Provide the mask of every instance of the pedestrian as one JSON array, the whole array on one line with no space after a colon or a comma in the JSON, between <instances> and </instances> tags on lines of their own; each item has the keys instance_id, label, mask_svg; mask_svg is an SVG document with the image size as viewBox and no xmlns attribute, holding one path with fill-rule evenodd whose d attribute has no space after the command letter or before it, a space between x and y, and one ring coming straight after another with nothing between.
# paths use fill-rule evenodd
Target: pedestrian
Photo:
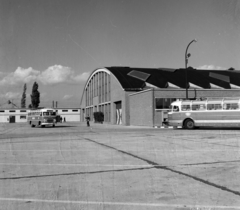
<instances>
[{"instance_id":1,"label":"pedestrian","mask_svg":"<svg viewBox=\"0 0 240 210\"><path fill-rule=\"evenodd\" d=\"M89 128L90 126L90 117L88 116L86 117L87 125Z\"/></svg>"}]
</instances>

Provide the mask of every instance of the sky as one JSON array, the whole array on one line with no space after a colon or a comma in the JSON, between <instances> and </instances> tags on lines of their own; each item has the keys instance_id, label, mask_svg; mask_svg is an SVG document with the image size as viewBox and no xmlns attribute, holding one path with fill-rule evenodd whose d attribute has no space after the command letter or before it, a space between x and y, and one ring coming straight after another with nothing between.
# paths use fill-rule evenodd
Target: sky
<instances>
[{"instance_id":1,"label":"sky","mask_svg":"<svg viewBox=\"0 0 240 210\"><path fill-rule=\"evenodd\" d=\"M79 107L84 86L92 71L98 68L110 66L121 66L155 68L185 68L185 51L188 44L194 39L198 40L189 46L188 51L191 55L188 65L198 69L227 69L231 67L240 71L240 0L98 0L0 0L0 107L9 100L20 106L24 83L27 83L27 106L31 103L30 96L33 84L36 80L39 86L40 98L40 106L52 106L52 101L58 101L58 107Z\"/></svg>"}]
</instances>

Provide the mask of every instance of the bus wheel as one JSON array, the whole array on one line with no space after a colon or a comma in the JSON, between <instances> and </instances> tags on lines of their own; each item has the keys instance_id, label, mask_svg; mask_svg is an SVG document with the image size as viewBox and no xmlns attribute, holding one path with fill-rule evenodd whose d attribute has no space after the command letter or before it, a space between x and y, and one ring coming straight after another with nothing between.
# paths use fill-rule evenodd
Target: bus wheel
<instances>
[{"instance_id":1,"label":"bus wheel","mask_svg":"<svg viewBox=\"0 0 240 210\"><path fill-rule=\"evenodd\" d=\"M189 119L187 119L184 124L184 128L189 129L194 129L195 126L193 120Z\"/></svg>"},{"instance_id":2,"label":"bus wheel","mask_svg":"<svg viewBox=\"0 0 240 210\"><path fill-rule=\"evenodd\" d=\"M31 124L31 127L35 127L35 125L33 124Z\"/></svg>"},{"instance_id":3,"label":"bus wheel","mask_svg":"<svg viewBox=\"0 0 240 210\"><path fill-rule=\"evenodd\" d=\"M53 124L52 127L55 127L55 124Z\"/></svg>"}]
</instances>

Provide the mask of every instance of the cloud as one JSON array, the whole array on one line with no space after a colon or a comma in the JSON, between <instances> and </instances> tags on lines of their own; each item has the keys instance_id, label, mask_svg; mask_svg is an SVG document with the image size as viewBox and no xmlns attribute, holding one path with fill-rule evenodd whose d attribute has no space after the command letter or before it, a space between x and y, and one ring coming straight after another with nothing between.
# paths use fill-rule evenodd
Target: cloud
<instances>
[{"instance_id":1,"label":"cloud","mask_svg":"<svg viewBox=\"0 0 240 210\"><path fill-rule=\"evenodd\" d=\"M78 82L82 82L87 81L88 77L89 79L90 73L89 72L85 72L81 74L76 76L75 78L71 78L75 81Z\"/></svg>"},{"instance_id":2,"label":"cloud","mask_svg":"<svg viewBox=\"0 0 240 210\"><path fill-rule=\"evenodd\" d=\"M12 99L22 98L21 97L22 94L17 92L8 92L4 94L1 94L0 96L1 98Z\"/></svg>"},{"instance_id":3,"label":"cloud","mask_svg":"<svg viewBox=\"0 0 240 210\"><path fill-rule=\"evenodd\" d=\"M5 73L0 72L0 85L17 85L22 83L26 83L36 81L40 81L42 84L47 85L59 84L63 83L78 84L79 82L83 82L86 81L90 74L90 73L86 72L77 75L70 67L67 67L59 65L49 66L46 70L42 71L35 70L31 67L24 69L20 67L19 67L13 72L6 75Z\"/></svg>"},{"instance_id":4,"label":"cloud","mask_svg":"<svg viewBox=\"0 0 240 210\"><path fill-rule=\"evenodd\" d=\"M0 81L0 85L16 85L20 83L27 83L31 81L36 80L40 72L31 68L31 67L27 69L24 69L20 67L19 67L14 71L16 72L9 73L6 77L5 74L0 74L2 76L4 76Z\"/></svg>"},{"instance_id":5,"label":"cloud","mask_svg":"<svg viewBox=\"0 0 240 210\"><path fill-rule=\"evenodd\" d=\"M212 70L224 70L228 69L223 67L211 65L202 65L204 66L200 66L195 69L197 69Z\"/></svg>"},{"instance_id":6,"label":"cloud","mask_svg":"<svg viewBox=\"0 0 240 210\"><path fill-rule=\"evenodd\" d=\"M60 65L55 65L50 67L41 73L38 78L43 84L55 84L60 83L67 82L73 77L74 73L69 67L65 67Z\"/></svg>"},{"instance_id":7,"label":"cloud","mask_svg":"<svg viewBox=\"0 0 240 210\"><path fill-rule=\"evenodd\" d=\"M63 100L67 100L73 97L73 95L64 95Z\"/></svg>"}]
</instances>

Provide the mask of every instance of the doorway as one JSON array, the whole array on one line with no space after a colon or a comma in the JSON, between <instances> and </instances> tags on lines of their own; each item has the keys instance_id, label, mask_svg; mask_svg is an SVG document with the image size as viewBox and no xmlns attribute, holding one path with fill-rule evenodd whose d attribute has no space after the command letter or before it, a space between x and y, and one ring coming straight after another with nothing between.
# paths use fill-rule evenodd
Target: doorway
<instances>
[{"instance_id":1,"label":"doorway","mask_svg":"<svg viewBox=\"0 0 240 210\"><path fill-rule=\"evenodd\" d=\"M116 110L116 124L121 125L122 123L122 103L120 100L119 102L115 102Z\"/></svg>"},{"instance_id":2,"label":"doorway","mask_svg":"<svg viewBox=\"0 0 240 210\"><path fill-rule=\"evenodd\" d=\"M15 123L15 116L9 116L9 123Z\"/></svg>"}]
</instances>

